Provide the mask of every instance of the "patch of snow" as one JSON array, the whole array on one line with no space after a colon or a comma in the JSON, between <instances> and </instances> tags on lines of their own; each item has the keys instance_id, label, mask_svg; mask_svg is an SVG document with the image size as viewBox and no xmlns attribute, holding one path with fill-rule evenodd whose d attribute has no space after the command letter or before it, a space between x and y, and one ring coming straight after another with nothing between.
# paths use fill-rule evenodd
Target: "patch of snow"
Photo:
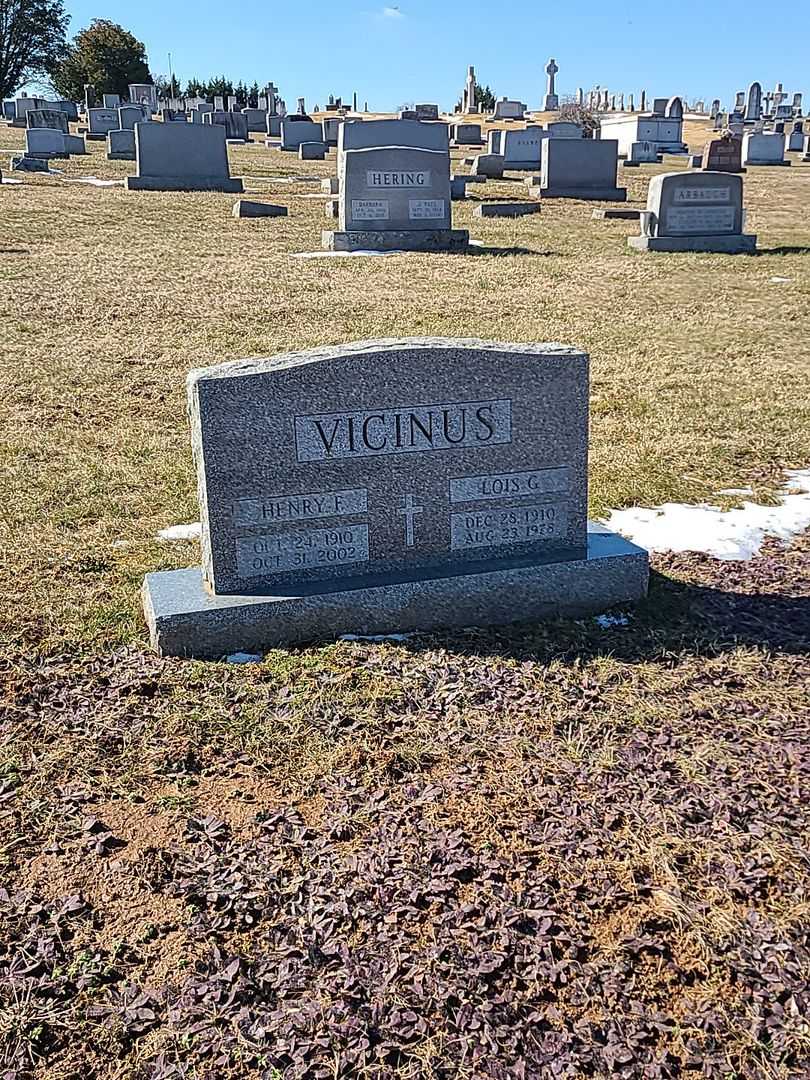
<instances>
[{"instance_id":1,"label":"patch of snow","mask_svg":"<svg viewBox=\"0 0 810 1080\"><path fill-rule=\"evenodd\" d=\"M104 180L93 176L87 177L71 178L65 177L63 182L74 183L81 183L99 187L123 186L125 182L123 179Z\"/></svg>"},{"instance_id":2,"label":"patch of snow","mask_svg":"<svg viewBox=\"0 0 810 1080\"><path fill-rule=\"evenodd\" d=\"M606 522L607 526L648 551L701 552L721 560L745 562L758 553L765 539L770 536L786 541L810 528L810 470L788 471L785 491L778 506L763 506L746 500L741 508L724 512L719 507L704 503L693 505L669 503L653 508L636 507L624 510L614 510Z\"/></svg>"},{"instance_id":3,"label":"patch of snow","mask_svg":"<svg viewBox=\"0 0 810 1080\"><path fill-rule=\"evenodd\" d=\"M388 641L397 642L404 642L415 636L414 634L407 634L393 633L391 634L369 635L363 635L345 634L340 636L339 640L349 642L363 642L380 643Z\"/></svg>"},{"instance_id":4,"label":"patch of snow","mask_svg":"<svg viewBox=\"0 0 810 1080\"><path fill-rule=\"evenodd\" d=\"M628 626L630 621L629 617L621 614L615 615L603 614L595 617L594 621L603 629L609 629L618 626Z\"/></svg>"},{"instance_id":5,"label":"patch of snow","mask_svg":"<svg viewBox=\"0 0 810 1080\"><path fill-rule=\"evenodd\" d=\"M2 180L2 184L13 185L19 185L23 183L23 181L15 178L3 177Z\"/></svg>"},{"instance_id":6,"label":"patch of snow","mask_svg":"<svg viewBox=\"0 0 810 1080\"><path fill-rule=\"evenodd\" d=\"M201 534L201 524L199 521L171 526L160 530L157 535L157 539L162 542L171 542L183 540L191 540L199 538Z\"/></svg>"},{"instance_id":7,"label":"patch of snow","mask_svg":"<svg viewBox=\"0 0 810 1080\"><path fill-rule=\"evenodd\" d=\"M782 277L778 276L770 277L770 283L790 283L794 279L790 278Z\"/></svg>"},{"instance_id":8,"label":"patch of snow","mask_svg":"<svg viewBox=\"0 0 810 1080\"><path fill-rule=\"evenodd\" d=\"M263 657L257 654L250 654L241 652L237 652L226 656L226 662L233 664L240 664L257 663L262 661Z\"/></svg>"},{"instance_id":9,"label":"patch of snow","mask_svg":"<svg viewBox=\"0 0 810 1080\"><path fill-rule=\"evenodd\" d=\"M716 495L731 496L750 496L754 494L753 488L748 487L742 488L733 488L721 489L715 492Z\"/></svg>"},{"instance_id":10,"label":"patch of snow","mask_svg":"<svg viewBox=\"0 0 810 1080\"><path fill-rule=\"evenodd\" d=\"M312 252L292 253L291 257L302 259L337 258L364 257L377 257L406 254L404 251L387 251L357 250L348 252L342 251L328 251Z\"/></svg>"}]
</instances>

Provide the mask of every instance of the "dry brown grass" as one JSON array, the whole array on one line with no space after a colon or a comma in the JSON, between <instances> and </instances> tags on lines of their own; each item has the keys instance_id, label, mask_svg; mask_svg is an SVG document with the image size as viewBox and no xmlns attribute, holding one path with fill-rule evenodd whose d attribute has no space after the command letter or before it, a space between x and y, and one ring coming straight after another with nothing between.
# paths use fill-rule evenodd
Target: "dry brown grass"
<instances>
[{"instance_id":1,"label":"dry brown grass","mask_svg":"<svg viewBox=\"0 0 810 1080\"><path fill-rule=\"evenodd\" d=\"M77 966L99 950L139 985L179 984L204 951L187 906L160 891L161 856L180 845L187 818L212 814L228 822L238 843L254 843L257 813L292 805L315 832L329 828L338 779L400 800L404 783L437 784L443 791L423 827L460 830L475 850L511 862L519 886L526 860L564 892L605 884L625 897L584 919L598 965L624 955L628 936L650 932L673 951L672 966L640 956L634 969L637 991L672 1017L671 1052L703 1036L695 1019L710 1004L722 1014L729 1076L795 1079L795 1063L808 1060L808 1033L799 1023L779 1050L755 1040L728 950L748 948L753 913L793 957L807 920L807 544L735 568L687 558L657 560L652 598L627 628L605 634L587 622L443 636L401 647L340 644L271 654L249 669L159 660L148 655L137 592L144 572L193 563L195 544L158 545L157 529L198 517L183 395L186 370L238 357L377 336L438 335L566 342L588 349L592 358L591 508L705 498L718 488L752 483L763 497L781 484L783 468L808 466L810 166L752 170L744 178L750 228L760 236L757 257L635 255L624 244L633 224L592 221L590 204L551 200L539 216L512 221L473 220L474 199L454 206L455 221L491 247L476 255L299 261L291 253L318 250L325 221L318 184L271 177L327 176L334 162L304 163L256 144L231 151L233 173L247 177L245 194L289 205L288 219L236 221L230 216L233 195L128 193L21 174L23 185L0 187L2 304L0 629L5 643L0 700L0 777L16 794L0 803L0 880L34 890L47 904L81 890L95 911L75 943ZM172 1041L163 1027L127 1052L79 1025L36 1074L41 1078L140 1076L139 1065ZM78 845L66 790L89 789L89 808L127 845L112 860L90 858ZM88 144L89 157L66 162L64 176L123 177L133 165L106 162L101 144ZM614 1007L596 998L584 1006L562 991L557 1004L566 1021L603 1023ZM557 821L575 848L526 842L527 831ZM631 204L643 205L650 168L626 176ZM249 933L230 933L224 946L248 958L260 947ZM480 198L523 197L522 185L507 182L475 190ZM448 1052L439 1031L423 1047L427 1064ZM22 146L22 133L0 129L0 154ZM689 819L690 797L711 808L704 826ZM364 841L376 817L363 809L358 834ZM100 982L86 992L94 1002L105 994ZM21 1036L34 1041L35 1013ZM696 149L706 135L690 127Z\"/></svg>"},{"instance_id":2,"label":"dry brown grass","mask_svg":"<svg viewBox=\"0 0 810 1080\"><path fill-rule=\"evenodd\" d=\"M12 589L9 622L15 634L41 641L139 634L136 586L144 571L189 561L191 550L158 548L152 538L160 526L197 517L184 411L183 382L186 370L232 358L370 337L429 334L564 342L588 349L592 361L591 509L597 514L612 506L705 498L719 487L752 484L763 490L780 485L781 469L808 463L807 341L810 165L750 171L745 180L750 229L760 234L757 258L684 255L639 257L624 245L634 224L592 221L590 204L551 200L540 215L515 222L472 219L475 199L454 206L455 222L502 254L391 257L381 260L296 261L292 252L318 250L325 221L317 184L246 180L246 193L288 205L288 219L239 221L230 217L232 195L136 193L66 183L63 177L24 176L22 186L3 186L0 252L4 336L0 416L3 431L4 543L1 568L6 582L28 581L26 590ZM231 151L233 173L249 177L327 176L334 162L303 162L257 143ZM123 177L133 165L105 160L103 144L88 143L89 155L58 164L68 176ZM631 205L643 203L649 171L641 168L626 177ZM514 197L523 185L507 183L475 189L477 198ZM0 141L8 149L22 145L22 132L5 130Z\"/></svg>"}]
</instances>

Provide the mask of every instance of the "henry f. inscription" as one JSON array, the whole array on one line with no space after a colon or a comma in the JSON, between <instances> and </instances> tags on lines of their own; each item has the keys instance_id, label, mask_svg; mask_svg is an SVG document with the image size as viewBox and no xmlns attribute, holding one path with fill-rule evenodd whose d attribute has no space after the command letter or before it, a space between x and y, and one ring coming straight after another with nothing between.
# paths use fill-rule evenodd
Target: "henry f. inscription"
<instances>
[{"instance_id":1,"label":"henry f. inscription","mask_svg":"<svg viewBox=\"0 0 810 1080\"><path fill-rule=\"evenodd\" d=\"M367 509L367 489L347 489L338 491L288 495L271 495L264 497L239 499L233 505L233 525L263 525L269 523L307 520L337 516L344 516L365 513Z\"/></svg>"},{"instance_id":2,"label":"henry f. inscription","mask_svg":"<svg viewBox=\"0 0 810 1080\"><path fill-rule=\"evenodd\" d=\"M295 417L296 458L300 462L319 461L448 449L456 447L479 448L510 443L512 438L511 400L491 400L417 406Z\"/></svg>"}]
</instances>

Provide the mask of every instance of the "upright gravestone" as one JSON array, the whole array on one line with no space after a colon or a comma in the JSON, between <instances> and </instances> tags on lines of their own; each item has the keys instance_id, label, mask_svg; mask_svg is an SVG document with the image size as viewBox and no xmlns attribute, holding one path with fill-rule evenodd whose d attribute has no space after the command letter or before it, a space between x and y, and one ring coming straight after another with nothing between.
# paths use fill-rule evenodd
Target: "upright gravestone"
<instances>
[{"instance_id":1,"label":"upright gravestone","mask_svg":"<svg viewBox=\"0 0 810 1080\"><path fill-rule=\"evenodd\" d=\"M68 116L64 111L55 109L33 109L27 111L25 115L27 129L40 128L62 131L65 135L69 133L69 125Z\"/></svg>"},{"instance_id":2,"label":"upright gravestone","mask_svg":"<svg viewBox=\"0 0 810 1080\"><path fill-rule=\"evenodd\" d=\"M780 166L791 165L790 161L784 158L785 139L783 134L759 134L751 133L743 136L742 157L744 166Z\"/></svg>"},{"instance_id":3,"label":"upright gravestone","mask_svg":"<svg viewBox=\"0 0 810 1080\"><path fill-rule=\"evenodd\" d=\"M87 113L89 126L85 137L91 141L106 141L108 131L119 129L118 108L90 108Z\"/></svg>"},{"instance_id":4,"label":"upright gravestone","mask_svg":"<svg viewBox=\"0 0 810 1080\"><path fill-rule=\"evenodd\" d=\"M107 151L106 156L108 160L123 160L136 161L135 136L134 128L122 128L117 130L110 131L107 136Z\"/></svg>"},{"instance_id":5,"label":"upright gravestone","mask_svg":"<svg viewBox=\"0 0 810 1080\"><path fill-rule=\"evenodd\" d=\"M117 109L122 105L120 95L113 93L106 93L102 95L103 101L103 108L112 110Z\"/></svg>"},{"instance_id":6,"label":"upright gravestone","mask_svg":"<svg viewBox=\"0 0 810 1080\"><path fill-rule=\"evenodd\" d=\"M705 144L701 164L701 168L705 171L716 172L739 173L746 171L742 168L742 140L729 136L711 140Z\"/></svg>"},{"instance_id":7,"label":"upright gravestone","mask_svg":"<svg viewBox=\"0 0 810 1080\"><path fill-rule=\"evenodd\" d=\"M295 120L288 118L280 121L281 150L298 153L302 143L319 142L323 140L323 129L321 123L308 120Z\"/></svg>"},{"instance_id":8,"label":"upright gravestone","mask_svg":"<svg viewBox=\"0 0 810 1080\"><path fill-rule=\"evenodd\" d=\"M474 123L456 123L450 127L450 134L451 144L456 147L468 145L477 146L482 145L482 129L480 124Z\"/></svg>"},{"instance_id":9,"label":"upright gravestone","mask_svg":"<svg viewBox=\"0 0 810 1080\"><path fill-rule=\"evenodd\" d=\"M188 404L202 518L202 568L147 574L142 595L153 645L164 654L215 657L234 651L326 638L349 631L366 634L503 623L560 614L577 615L636 600L647 592L647 553L587 520L588 357L564 346L435 339L364 342L225 364L188 375Z\"/></svg>"},{"instance_id":10,"label":"upright gravestone","mask_svg":"<svg viewBox=\"0 0 810 1080\"><path fill-rule=\"evenodd\" d=\"M518 171L536 171L540 168L542 147L543 143L549 139L549 132L539 126L529 126L523 131L508 131L501 133L500 150L504 157L504 169Z\"/></svg>"},{"instance_id":11,"label":"upright gravestone","mask_svg":"<svg viewBox=\"0 0 810 1080\"><path fill-rule=\"evenodd\" d=\"M203 113L202 121L203 125L209 125L222 126L225 130L227 141L237 143L247 142L249 137L248 132L248 119L242 112L234 111L215 111Z\"/></svg>"},{"instance_id":12,"label":"upright gravestone","mask_svg":"<svg viewBox=\"0 0 810 1080\"><path fill-rule=\"evenodd\" d=\"M542 153L539 191L534 192L544 198L567 198L587 200L626 201L626 188L617 187L618 163L618 141L609 139L591 140L558 139L548 138L542 141Z\"/></svg>"},{"instance_id":13,"label":"upright gravestone","mask_svg":"<svg viewBox=\"0 0 810 1080\"><path fill-rule=\"evenodd\" d=\"M135 124L140 122L144 122L149 119L145 114L144 109L140 104L122 106L118 110L118 130L134 130Z\"/></svg>"},{"instance_id":14,"label":"upright gravestone","mask_svg":"<svg viewBox=\"0 0 810 1080\"><path fill-rule=\"evenodd\" d=\"M439 108L437 104L433 104L424 103L414 105L415 119L422 121L439 121Z\"/></svg>"},{"instance_id":15,"label":"upright gravestone","mask_svg":"<svg viewBox=\"0 0 810 1080\"><path fill-rule=\"evenodd\" d=\"M750 87L748 92L746 108L744 118L746 122L756 122L762 117L762 90L760 82L753 82Z\"/></svg>"},{"instance_id":16,"label":"upright gravestone","mask_svg":"<svg viewBox=\"0 0 810 1080\"><path fill-rule=\"evenodd\" d=\"M125 183L127 190L177 191L213 190L238 193L243 191L242 180L230 178L224 127L217 125L189 124L182 125L146 122L135 125L136 175L127 177Z\"/></svg>"},{"instance_id":17,"label":"upright gravestone","mask_svg":"<svg viewBox=\"0 0 810 1080\"><path fill-rule=\"evenodd\" d=\"M744 221L742 176L725 173L686 173L680 172L654 176L650 182L646 212L641 215L642 235L628 238L628 245L643 251L674 252L694 251L733 254L755 252L756 236L743 234Z\"/></svg>"},{"instance_id":18,"label":"upright gravestone","mask_svg":"<svg viewBox=\"0 0 810 1080\"><path fill-rule=\"evenodd\" d=\"M451 229L450 166L448 131L447 125L408 120L378 120L374 121L349 121L341 126L338 149L339 209L339 231L322 234L326 250L413 250L428 251L465 250L469 239L466 231Z\"/></svg>"},{"instance_id":19,"label":"upright gravestone","mask_svg":"<svg viewBox=\"0 0 810 1080\"><path fill-rule=\"evenodd\" d=\"M785 136L785 148L786 152L802 152L804 143L804 128L803 121L798 120L794 122L791 132Z\"/></svg>"}]
</instances>

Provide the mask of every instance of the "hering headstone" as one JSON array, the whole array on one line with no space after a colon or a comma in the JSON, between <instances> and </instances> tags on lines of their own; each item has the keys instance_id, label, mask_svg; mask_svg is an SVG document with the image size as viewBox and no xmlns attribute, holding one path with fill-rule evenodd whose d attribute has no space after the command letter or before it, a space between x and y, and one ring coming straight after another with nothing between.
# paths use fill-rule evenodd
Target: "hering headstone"
<instances>
[{"instance_id":1,"label":"hering headstone","mask_svg":"<svg viewBox=\"0 0 810 1080\"><path fill-rule=\"evenodd\" d=\"M408 120L348 121L341 126L338 148L339 231L323 233L323 245L328 250L411 250L430 251L465 250L469 239L466 231L451 229L450 163L448 131L447 125Z\"/></svg>"}]
</instances>

